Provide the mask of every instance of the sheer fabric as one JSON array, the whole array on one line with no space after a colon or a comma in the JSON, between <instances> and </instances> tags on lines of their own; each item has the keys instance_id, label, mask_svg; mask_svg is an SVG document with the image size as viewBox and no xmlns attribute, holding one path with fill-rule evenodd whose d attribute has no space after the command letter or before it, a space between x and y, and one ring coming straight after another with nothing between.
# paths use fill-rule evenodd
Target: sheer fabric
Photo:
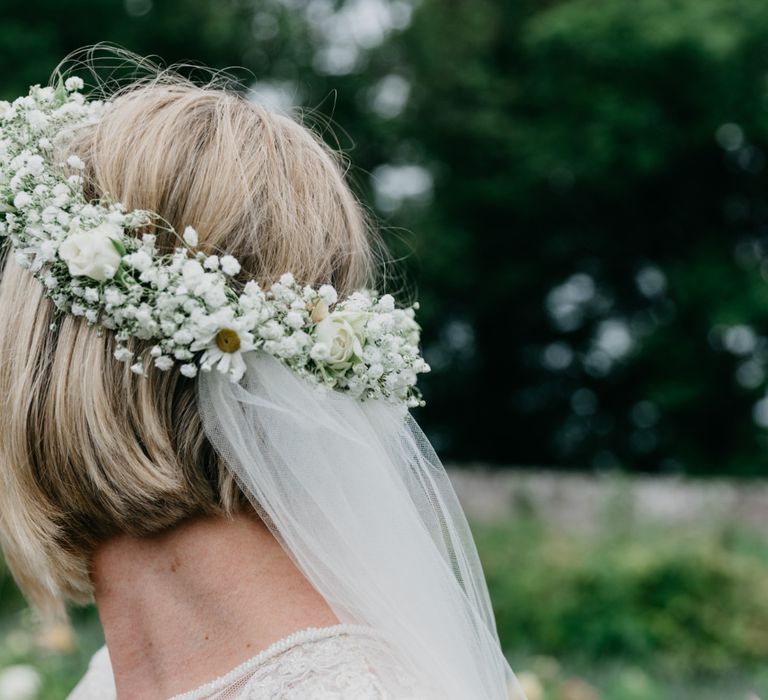
<instances>
[{"instance_id":1,"label":"sheer fabric","mask_svg":"<svg viewBox=\"0 0 768 700\"><path fill-rule=\"evenodd\" d=\"M214 371L200 375L198 403L206 433L256 510L315 589L320 593L343 624L369 630L363 641L359 633L348 635L330 655L327 640L311 648L301 643L290 656L291 675L318 676L317 667L333 657L340 665L329 672L349 679L343 682L367 688L364 695L348 695L363 700L524 700L524 696L501 650L487 588L471 532L443 466L413 418L403 407L381 401L361 401L308 383L263 352L244 353L248 371L238 384ZM195 695L181 698L270 698L269 685L281 672L267 667L242 684L244 695L221 694ZM344 688L320 690L296 685L292 695L273 696L311 700L346 699ZM373 638L386 641L386 652L372 653Z\"/></svg>"},{"instance_id":2,"label":"sheer fabric","mask_svg":"<svg viewBox=\"0 0 768 700\"><path fill-rule=\"evenodd\" d=\"M389 639L400 663L432 697L448 700L505 700L524 697L501 651L486 584L469 527L443 466L415 421L403 407L382 401L361 401L308 383L264 353L251 352L244 355L248 368L241 384L233 383L217 372L203 373L199 380L199 407L207 435L257 510L312 585L323 596L342 623L368 626Z\"/></svg>"}]
</instances>

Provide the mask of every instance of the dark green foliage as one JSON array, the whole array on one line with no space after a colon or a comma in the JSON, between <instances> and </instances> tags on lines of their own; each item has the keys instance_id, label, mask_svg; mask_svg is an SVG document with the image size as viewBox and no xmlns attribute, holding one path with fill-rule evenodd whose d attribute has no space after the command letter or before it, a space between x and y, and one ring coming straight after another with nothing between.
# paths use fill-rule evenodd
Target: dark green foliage
<instances>
[{"instance_id":1,"label":"dark green foliage","mask_svg":"<svg viewBox=\"0 0 768 700\"><path fill-rule=\"evenodd\" d=\"M622 465L646 469L682 468L694 471L765 472L765 447L750 414L758 389L743 389L734 380L735 357L712 347L708 336L716 324L752 323L760 334L766 320L767 289L747 253L739 266L733 253L763 239L766 213L764 163L768 9L756 3L710 1L625 3L606 0L532 5L464 2L427 4L407 37L423 117L407 116L413 140L426 145L427 160L441 164L433 206L419 228L420 279L433 324L445 314L463 314L475 327L477 356L468 370L459 360L433 376L434 399L426 414L445 430L458 457L477 458L478 452L500 461ZM544 308L547 292L577 271L590 275L598 291L579 323L559 333ZM578 358L588 352L598 324L607 316L625 320L637 338L632 352L605 372L585 371ZM554 340L567 341L577 360L555 373L541 367L541 349ZM650 299L640 295L634 278L649 263L662 269L668 282L666 293ZM723 123L740 124L746 141L737 150L725 153L714 137ZM632 421L633 405L648 400L657 411L652 425ZM593 398L589 412L575 413L569 402L579 388L588 388ZM442 48L458 60L437 60L428 35L442 37ZM457 406L471 406L456 427ZM483 32L477 16L485 13L488 19Z\"/></svg>"},{"instance_id":2,"label":"dark green foliage","mask_svg":"<svg viewBox=\"0 0 768 700\"><path fill-rule=\"evenodd\" d=\"M658 667L675 674L708 673L718 675L743 667L759 667L768 655L768 551L748 547L743 541L709 533L692 536L649 531L631 535L588 537L554 535L534 524L517 524L476 530L497 617L500 635L508 650L526 648L561 658L581 658L590 663L626 659L643 668Z\"/></svg>"}]
</instances>

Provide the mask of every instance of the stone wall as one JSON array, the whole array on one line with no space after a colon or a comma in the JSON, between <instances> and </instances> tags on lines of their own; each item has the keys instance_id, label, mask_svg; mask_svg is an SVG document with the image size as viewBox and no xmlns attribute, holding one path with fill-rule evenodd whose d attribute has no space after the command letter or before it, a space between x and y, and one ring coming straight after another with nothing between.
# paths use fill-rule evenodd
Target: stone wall
<instances>
[{"instance_id":1,"label":"stone wall","mask_svg":"<svg viewBox=\"0 0 768 700\"><path fill-rule=\"evenodd\" d=\"M708 480L666 476L595 475L519 469L490 470L480 467L452 468L448 465L451 478L470 520L487 522L507 517L533 514L553 527L580 530L594 530L603 523L654 524L677 526L720 526L731 523L768 533L768 481L739 481L723 479Z\"/></svg>"}]
</instances>

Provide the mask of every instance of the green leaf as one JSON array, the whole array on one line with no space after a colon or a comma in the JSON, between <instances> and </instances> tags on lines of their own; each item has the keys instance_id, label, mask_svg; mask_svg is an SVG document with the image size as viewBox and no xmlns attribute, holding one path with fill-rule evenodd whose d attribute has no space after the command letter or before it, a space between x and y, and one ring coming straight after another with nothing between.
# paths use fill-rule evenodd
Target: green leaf
<instances>
[{"instance_id":1,"label":"green leaf","mask_svg":"<svg viewBox=\"0 0 768 700\"><path fill-rule=\"evenodd\" d=\"M61 104L65 102L67 98L67 93L62 76L59 74L57 77L57 82L54 95L57 103Z\"/></svg>"},{"instance_id":2,"label":"green leaf","mask_svg":"<svg viewBox=\"0 0 768 700\"><path fill-rule=\"evenodd\" d=\"M110 239L112 244L118 253L122 256L126 254L126 249L122 242L114 239Z\"/></svg>"}]
</instances>

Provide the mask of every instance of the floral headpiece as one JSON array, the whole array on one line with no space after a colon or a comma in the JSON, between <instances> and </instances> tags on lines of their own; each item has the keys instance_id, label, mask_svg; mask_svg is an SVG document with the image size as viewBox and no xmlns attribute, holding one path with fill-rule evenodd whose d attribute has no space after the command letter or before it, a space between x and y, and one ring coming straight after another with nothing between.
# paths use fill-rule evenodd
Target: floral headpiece
<instances>
[{"instance_id":1,"label":"floral headpiece","mask_svg":"<svg viewBox=\"0 0 768 700\"><path fill-rule=\"evenodd\" d=\"M383 398L415 406L423 403L415 386L417 375L430 370L418 351L420 328L414 318L416 305L398 310L392 296L361 291L339 301L333 286L301 287L288 272L267 290L250 280L237 292L231 280L241 271L236 257L209 255L196 250L198 235L189 225L180 237L152 211L127 211L122 204L106 200L88 201L84 193L83 161L74 154L57 163L54 154L65 152L67 138L75 128L97 122L111 103L84 99L82 79L73 76L56 88L33 86L27 96L0 104L0 252L9 244L17 263L39 279L59 312L85 317L87 323L114 331L117 343L115 359L131 363L131 371L145 375L149 361L160 370L169 370L178 362L183 376L194 377L200 371L218 370L238 382L245 372L244 351L263 350L309 381L345 391L357 398ZM152 226L170 230L180 242L172 253L161 253L156 246L156 236L145 232ZM139 359L129 347L132 338L152 345Z\"/></svg>"}]
</instances>

